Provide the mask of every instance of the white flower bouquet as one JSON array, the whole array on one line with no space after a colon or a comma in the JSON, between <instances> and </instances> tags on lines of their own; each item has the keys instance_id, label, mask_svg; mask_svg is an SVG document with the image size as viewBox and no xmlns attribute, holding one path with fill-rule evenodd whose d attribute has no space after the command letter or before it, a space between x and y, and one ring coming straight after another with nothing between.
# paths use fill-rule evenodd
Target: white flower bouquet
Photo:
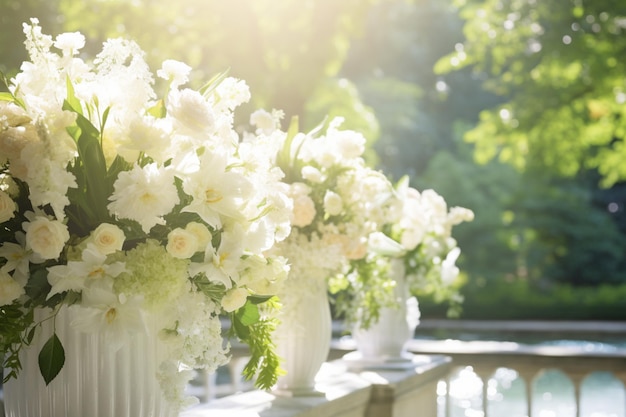
<instances>
[{"instance_id":1,"label":"white flower bouquet","mask_svg":"<svg viewBox=\"0 0 626 417\"><path fill-rule=\"evenodd\" d=\"M34 321L34 309L49 307L51 321L61 305L82 312L72 326L86 332L106 332L112 350L125 343L149 316L158 318L167 355L158 369L164 395L175 404L186 405L183 391L193 368L213 370L228 361L228 346L224 344L220 316L226 315L236 336L250 345L252 357L244 373L248 377L257 376L256 385L267 389L273 385L280 367L270 337L276 321L263 312L278 306L271 298L288 271L285 258L265 254L290 232L291 203L281 182L282 172L272 163L266 142L249 137L243 143L233 128L233 110L251 97L245 82L221 75L199 90L181 87L188 82L190 68L183 63L167 60L156 74L165 86L163 97L157 97L154 88L155 81L137 44L123 39L109 39L91 63L77 57L86 40L80 33L65 33L53 38L43 33L36 19L23 26L30 58L12 80L3 79L9 91L0 93L0 350L7 379L16 376L20 370L19 349L29 344L40 322ZM62 369L65 359L61 342L54 334L40 353L41 373L48 384Z\"/></svg>"},{"instance_id":2,"label":"white flower bouquet","mask_svg":"<svg viewBox=\"0 0 626 417\"><path fill-rule=\"evenodd\" d=\"M399 302L403 302L393 290L397 283L390 275L392 259L400 260L403 266L408 293L416 296L430 294L436 302L450 301L448 313L452 316L459 314L462 298L454 284L460 272L455 263L460 254L460 249L451 234L454 226L464 222L473 220L474 214L471 210L461 207L453 207L449 209L443 197L430 188L421 192L409 186L408 177L404 177L396 184L393 208L386 222L381 226L381 230L371 234L369 238L367 256L351 262L348 268L332 280L331 291L338 294L339 312L345 314L346 319L353 324L358 323L364 329L377 322L381 307L396 307Z\"/></svg>"},{"instance_id":3,"label":"white flower bouquet","mask_svg":"<svg viewBox=\"0 0 626 417\"><path fill-rule=\"evenodd\" d=\"M339 129L343 119L337 118L330 121L325 132L321 126L307 134L299 132L297 119L293 119L287 133L279 129L282 112L259 110L251 115L251 124L257 127L255 135L265 135L268 142L276 143L275 156L277 164L285 173L285 181L288 185L287 193L293 201L292 226L291 234L284 240L275 245L271 252L288 258L290 263L290 278L287 284L306 292L309 285L326 285L327 279L343 268L351 260L366 256L368 236L375 231L388 215L388 203L395 190L384 174L367 166L362 156L365 149L365 139L359 132Z\"/></svg>"}]
</instances>

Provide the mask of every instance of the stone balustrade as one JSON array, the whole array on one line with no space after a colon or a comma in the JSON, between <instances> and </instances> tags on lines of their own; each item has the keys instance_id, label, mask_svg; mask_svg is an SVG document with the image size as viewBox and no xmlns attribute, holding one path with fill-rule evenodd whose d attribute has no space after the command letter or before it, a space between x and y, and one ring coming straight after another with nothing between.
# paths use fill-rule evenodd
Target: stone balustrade
<instances>
[{"instance_id":1,"label":"stone balustrade","mask_svg":"<svg viewBox=\"0 0 626 417\"><path fill-rule=\"evenodd\" d=\"M323 366L316 379L316 388L320 394L316 396L291 397L274 395L270 392L252 390L216 399L189 409L183 413L181 417L364 417L437 417L437 385L442 378L446 378L450 371L451 359L440 355L416 355L413 362L406 366L384 369L366 369L339 359L327 362Z\"/></svg>"}]
</instances>

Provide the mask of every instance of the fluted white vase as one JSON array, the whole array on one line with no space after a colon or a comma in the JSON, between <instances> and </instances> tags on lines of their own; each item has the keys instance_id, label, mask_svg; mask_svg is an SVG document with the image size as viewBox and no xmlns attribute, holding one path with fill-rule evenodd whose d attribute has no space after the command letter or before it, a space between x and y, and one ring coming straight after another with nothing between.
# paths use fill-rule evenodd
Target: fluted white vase
<instances>
[{"instance_id":1,"label":"fluted white vase","mask_svg":"<svg viewBox=\"0 0 626 417\"><path fill-rule=\"evenodd\" d=\"M405 277L405 269L402 259L392 259L389 276L397 282L393 292L399 304L395 307L385 307L380 310L379 320L366 329L361 328L358 323L352 331L352 336L356 344L356 351L345 356L346 360L355 360L361 365L383 366L388 365L392 367L411 362L413 355L407 351L407 344L414 336L415 329L419 323L420 314L417 299L411 296Z\"/></svg>"},{"instance_id":2,"label":"fluted white vase","mask_svg":"<svg viewBox=\"0 0 626 417\"><path fill-rule=\"evenodd\" d=\"M96 333L86 333L75 330L70 324L77 311L63 306L54 320L46 320L36 334L31 345L20 352L22 367L17 378L9 380L4 386L5 417L175 417L179 411L164 399L156 375L157 359L160 354L157 340L156 323L148 323L147 333L133 335L126 344L116 351L112 351L103 335ZM53 333L53 326L65 349L65 363L59 374L47 386L39 371L38 356L42 346ZM36 320L50 316L50 310L36 311Z\"/></svg>"},{"instance_id":3,"label":"fluted white vase","mask_svg":"<svg viewBox=\"0 0 626 417\"><path fill-rule=\"evenodd\" d=\"M276 352L283 359L282 367L286 370L286 374L279 377L273 392L278 395L293 396L302 396L323 395L315 386L315 378L321 367L328 357L332 332L332 323L330 309L325 281L321 281L307 287L307 291L300 288L287 289L286 293L280 298L284 308L281 312L281 322L275 333Z\"/></svg>"}]
</instances>

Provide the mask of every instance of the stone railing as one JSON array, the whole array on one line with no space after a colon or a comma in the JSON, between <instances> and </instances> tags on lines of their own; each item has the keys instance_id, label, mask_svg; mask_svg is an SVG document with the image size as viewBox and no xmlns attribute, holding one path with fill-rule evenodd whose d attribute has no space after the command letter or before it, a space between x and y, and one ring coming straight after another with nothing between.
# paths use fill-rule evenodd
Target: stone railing
<instances>
[{"instance_id":1,"label":"stone railing","mask_svg":"<svg viewBox=\"0 0 626 417\"><path fill-rule=\"evenodd\" d=\"M488 382L499 368L513 369L525 383L525 399L527 416L533 417L533 383L544 371L557 369L563 372L573 384L575 415L580 417L581 385L586 377L597 371L609 372L626 386L626 349L616 349L607 352L590 351L583 346L528 345L510 342L475 342L414 340L409 343L409 350L424 358L440 358L432 361L427 371L423 366L407 371L387 371L351 372L341 367L341 357L355 348L353 340L345 338L334 338L329 358L329 366L336 372L345 372L344 377L334 380L344 382L353 377L362 382L365 377L365 389L368 393L368 404L356 414L367 416L395 416L411 415L419 417L451 416L451 402L448 389L458 370L470 367L482 381L482 412L484 417L494 417L489 414ZM288 405L293 411L298 399L275 399L269 394L251 394L247 393L207 402L208 409L223 407L242 395L250 397L263 398L263 407L273 407L275 412ZM591 331L626 336L625 324L603 325L603 329L593 323L585 325L560 323L559 328L564 331L579 331L583 337ZM233 383L230 387L212 386L213 397L223 395L229 390L236 392L251 389L238 379L240 368L236 359L231 365L231 375ZM524 328L523 324L512 322L506 324L507 331L546 331L546 335L554 333L555 323L534 323L531 328ZM341 409L342 397L317 399L319 405L328 402ZM299 411L284 416L304 416L302 407L316 415L309 399L307 405L301 403ZM399 401L403 394L412 399L408 408ZM620 415L626 416L626 401L622 401ZM479 331L487 324L481 323L470 330ZM425 373L429 377L416 380L414 376ZM445 327L442 323L430 323L438 328ZM439 391L437 391L433 378L437 378ZM265 412L262 416L282 415ZM235 354L245 355L244 350ZM327 386L332 393L335 388ZM337 389L345 392L345 387ZM613 397L606 401L616 401ZM384 413L381 404L385 404Z\"/></svg>"},{"instance_id":2,"label":"stone railing","mask_svg":"<svg viewBox=\"0 0 626 417\"><path fill-rule=\"evenodd\" d=\"M626 350L620 348L610 352L590 352L581 347L565 346L537 346L525 345L509 342L448 342L412 341L409 350L425 354L432 352L443 354L451 358L456 369L469 366L482 381L482 405L483 417L490 417L488 403L488 382L499 368L511 369L517 372L525 384L526 407L528 417L533 417L533 382L547 370L559 370L570 380L574 388L575 417L581 417L581 387L584 380L595 372L609 372L626 387ZM445 416L450 416L450 400L448 397L446 404ZM622 415L626 415L626 400L621 402ZM606 401L620 401L607 396ZM445 381L450 387L450 377ZM455 369L452 370L451 377L455 376Z\"/></svg>"},{"instance_id":3,"label":"stone railing","mask_svg":"<svg viewBox=\"0 0 626 417\"><path fill-rule=\"evenodd\" d=\"M450 373L451 359L440 355L417 355L412 366L386 370L349 369L349 365L341 360L335 360L324 363L316 379L316 388L320 395L294 397L275 395L270 392L251 390L215 399L191 408L183 413L180 417L374 417L436 417L438 412L437 397L437 385Z\"/></svg>"}]
</instances>

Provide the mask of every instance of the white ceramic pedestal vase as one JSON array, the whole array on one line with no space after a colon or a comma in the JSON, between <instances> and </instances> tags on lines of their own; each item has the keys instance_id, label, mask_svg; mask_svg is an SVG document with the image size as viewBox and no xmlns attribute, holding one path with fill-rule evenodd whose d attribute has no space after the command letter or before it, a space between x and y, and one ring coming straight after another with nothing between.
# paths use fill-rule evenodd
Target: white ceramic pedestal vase
<instances>
[{"instance_id":1,"label":"white ceramic pedestal vase","mask_svg":"<svg viewBox=\"0 0 626 417\"><path fill-rule=\"evenodd\" d=\"M275 332L276 353L283 359L282 368L286 370L286 375L280 376L273 391L276 395L287 396L311 396L324 394L315 389L315 378L321 367L328 357L332 332L332 325L330 309L325 281L320 279L320 282L307 283L306 289L300 288L288 288L281 297L283 308L281 312L281 322Z\"/></svg>"},{"instance_id":2,"label":"white ceramic pedestal vase","mask_svg":"<svg viewBox=\"0 0 626 417\"><path fill-rule=\"evenodd\" d=\"M160 386L156 378L156 368L159 355L156 332L133 335L129 342L114 353L107 345L107 341L101 334L80 332L71 327L70 322L77 311L62 307L54 322L47 320L37 332L31 345L21 351L22 368L17 379L11 379L4 386L5 417L175 417L179 412L163 399ZM53 325L65 351L65 365L54 380L47 387L40 373L38 362L38 356L42 346L52 334ZM50 309L36 312L36 320L49 316Z\"/></svg>"},{"instance_id":3,"label":"white ceramic pedestal vase","mask_svg":"<svg viewBox=\"0 0 626 417\"><path fill-rule=\"evenodd\" d=\"M396 308L381 308L379 320L367 329L359 328L358 323L352 331L352 336L356 344L357 350L345 356L346 361L352 361L360 366L389 367L397 367L408 366L412 364L413 355L406 350L407 343L413 338L415 329L419 323L420 314L417 299L411 296L406 282L404 265L402 259L392 259L390 273L392 278L396 281L395 294L399 304Z\"/></svg>"}]
</instances>

